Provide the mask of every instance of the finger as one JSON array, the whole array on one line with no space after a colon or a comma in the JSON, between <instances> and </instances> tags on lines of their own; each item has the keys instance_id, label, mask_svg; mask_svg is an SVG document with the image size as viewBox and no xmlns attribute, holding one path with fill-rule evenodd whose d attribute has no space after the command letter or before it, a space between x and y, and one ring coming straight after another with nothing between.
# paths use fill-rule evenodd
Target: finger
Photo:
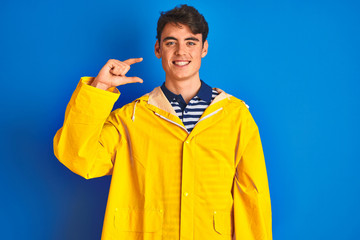
<instances>
[{"instance_id":1,"label":"finger","mask_svg":"<svg viewBox=\"0 0 360 240\"><path fill-rule=\"evenodd\" d=\"M129 64L126 64L118 60L114 59L110 59L110 61L109 59L106 65L109 69L110 70L118 67L119 68L123 68L123 66L127 66Z\"/></svg>"},{"instance_id":2,"label":"finger","mask_svg":"<svg viewBox=\"0 0 360 240\"><path fill-rule=\"evenodd\" d=\"M118 63L122 63L121 62L115 59L110 59L106 64L107 67L109 67L109 70L114 68L120 64Z\"/></svg>"},{"instance_id":3,"label":"finger","mask_svg":"<svg viewBox=\"0 0 360 240\"><path fill-rule=\"evenodd\" d=\"M125 75L130 69L131 68L127 65L123 64L124 65L115 65L111 70L110 68L110 73L114 74L112 75L121 76L125 76Z\"/></svg>"},{"instance_id":4,"label":"finger","mask_svg":"<svg viewBox=\"0 0 360 240\"><path fill-rule=\"evenodd\" d=\"M130 59L124 60L123 62L129 65L131 65L135 63L141 62L143 59L144 58L132 58Z\"/></svg>"},{"instance_id":5,"label":"finger","mask_svg":"<svg viewBox=\"0 0 360 240\"><path fill-rule=\"evenodd\" d=\"M116 60L114 63L115 63L117 67L117 71L118 75L125 76L125 75L130 69L130 65L127 64L127 63Z\"/></svg>"},{"instance_id":6,"label":"finger","mask_svg":"<svg viewBox=\"0 0 360 240\"><path fill-rule=\"evenodd\" d=\"M121 76L123 74L120 74L124 71L118 66L114 66L109 72L113 75L117 76Z\"/></svg>"},{"instance_id":7,"label":"finger","mask_svg":"<svg viewBox=\"0 0 360 240\"><path fill-rule=\"evenodd\" d=\"M130 70L130 66L129 65L119 61L113 61L112 64L112 69L111 67L110 71L113 75L120 76L125 76L126 73Z\"/></svg>"},{"instance_id":8,"label":"finger","mask_svg":"<svg viewBox=\"0 0 360 240\"><path fill-rule=\"evenodd\" d=\"M126 76L125 75L130 69L130 65L129 65L125 63L120 63L122 64L121 73L122 76Z\"/></svg>"}]
</instances>

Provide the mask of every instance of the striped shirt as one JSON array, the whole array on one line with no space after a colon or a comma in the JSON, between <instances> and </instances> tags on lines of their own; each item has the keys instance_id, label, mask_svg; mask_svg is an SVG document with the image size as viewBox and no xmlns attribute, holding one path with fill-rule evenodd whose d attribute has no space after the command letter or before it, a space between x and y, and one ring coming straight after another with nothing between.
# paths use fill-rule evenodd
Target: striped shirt
<instances>
[{"instance_id":1,"label":"striped shirt","mask_svg":"<svg viewBox=\"0 0 360 240\"><path fill-rule=\"evenodd\" d=\"M202 81L201 82L201 86L196 96L191 99L187 105L185 101L181 95L177 95L173 93L165 87L165 82L161 87L162 90L170 103L173 107L177 115L181 120L188 131L190 133L193 129L205 110L210 104L212 101L219 93L215 90Z\"/></svg>"}]
</instances>

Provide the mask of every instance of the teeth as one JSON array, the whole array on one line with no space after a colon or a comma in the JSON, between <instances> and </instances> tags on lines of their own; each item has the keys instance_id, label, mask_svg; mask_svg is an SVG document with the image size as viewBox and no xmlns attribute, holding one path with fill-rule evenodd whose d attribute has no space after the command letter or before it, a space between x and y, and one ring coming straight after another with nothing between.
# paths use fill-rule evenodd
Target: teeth
<instances>
[{"instance_id":1,"label":"teeth","mask_svg":"<svg viewBox=\"0 0 360 240\"><path fill-rule=\"evenodd\" d=\"M188 64L190 62L174 62L175 65L183 66Z\"/></svg>"}]
</instances>

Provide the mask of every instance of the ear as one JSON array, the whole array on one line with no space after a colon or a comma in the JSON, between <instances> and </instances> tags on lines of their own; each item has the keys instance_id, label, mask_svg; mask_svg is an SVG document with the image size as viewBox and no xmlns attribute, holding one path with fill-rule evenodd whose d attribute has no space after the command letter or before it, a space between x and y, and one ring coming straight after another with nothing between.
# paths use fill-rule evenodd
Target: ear
<instances>
[{"instance_id":1,"label":"ear","mask_svg":"<svg viewBox=\"0 0 360 240\"><path fill-rule=\"evenodd\" d=\"M206 39L203 45L201 57L203 58L207 55L208 49L208 42Z\"/></svg>"},{"instance_id":2,"label":"ear","mask_svg":"<svg viewBox=\"0 0 360 240\"><path fill-rule=\"evenodd\" d=\"M161 57L160 48L159 40L157 40L155 44L155 49L154 47L155 51L155 54L158 59L162 58Z\"/></svg>"}]
</instances>

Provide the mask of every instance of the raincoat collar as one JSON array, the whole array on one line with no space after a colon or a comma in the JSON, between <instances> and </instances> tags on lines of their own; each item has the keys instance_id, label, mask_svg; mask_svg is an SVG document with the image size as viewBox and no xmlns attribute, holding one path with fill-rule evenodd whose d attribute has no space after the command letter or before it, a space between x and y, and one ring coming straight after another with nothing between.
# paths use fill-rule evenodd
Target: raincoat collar
<instances>
[{"instance_id":1,"label":"raincoat collar","mask_svg":"<svg viewBox=\"0 0 360 240\"><path fill-rule=\"evenodd\" d=\"M161 87L156 87L153 91L148 94L148 104L151 105L155 106L155 107L160 109L164 111L172 114L176 116L176 113L172 106L161 89Z\"/></svg>"},{"instance_id":2,"label":"raincoat collar","mask_svg":"<svg viewBox=\"0 0 360 240\"><path fill-rule=\"evenodd\" d=\"M139 100L143 100L147 101L148 104L162 110L162 111L166 112L175 116L177 116L176 112L175 111L162 90L160 86L155 88L149 93L140 98ZM226 93L222 90L218 88L213 88L219 93L211 103L208 108L212 108L215 106L213 105L218 105L217 103L221 102L222 100L230 100L231 95ZM223 103L227 102L229 101L226 101Z\"/></svg>"},{"instance_id":3,"label":"raincoat collar","mask_svg":"<svg viewBox=\"0 0 360 240\"><path fill-rule=\"evenodd\" d=\"M161 117L171 121L177 125L181 127L187 132L186 128L167 99L160 87L156 87L153 91L143 96L134 102L140 102L146 103L145 106L151 110L157 115ZM201 124L193 129L189 135L189 136L193 136L197 134L211 125L215 124L218 120L219 122L221 118L216 118L216 120L209 121L204 119L212 118L213 115L220 113L224 114L224 107L230 103L231 95L227 94L219 88L213 88L219 93L207 108L204 112L198 123L202 122L203 120L208 122L208 124ZM135 120L136 104L134 104L133 121Z\"/></svg>"}]
</instances>

